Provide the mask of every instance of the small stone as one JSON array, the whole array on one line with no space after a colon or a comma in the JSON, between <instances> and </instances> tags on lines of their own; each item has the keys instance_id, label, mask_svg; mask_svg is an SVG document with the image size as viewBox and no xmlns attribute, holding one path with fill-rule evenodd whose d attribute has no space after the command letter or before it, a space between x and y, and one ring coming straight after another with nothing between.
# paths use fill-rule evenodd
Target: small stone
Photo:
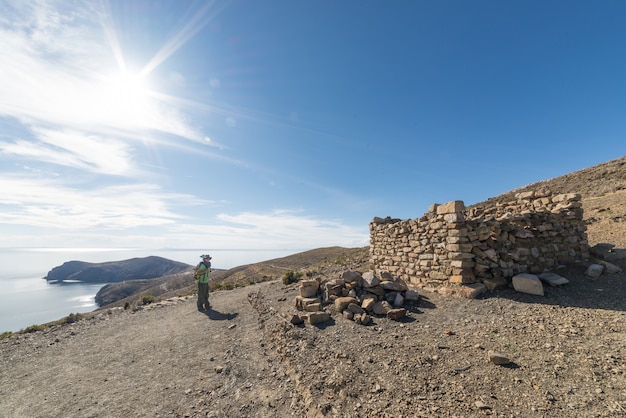
<instances>
[{"instance_id":1,"label":"small stone","mask_svg":"<svg viewBox=\"0 0 626 418\"><path fill-rule=\"evenodd\" d=\"M609 274L614 274L621 273L622 269L618 266L609 262L602 260L601 260L597 262L605 267L603 271Z\"/></svg>"},{"instance_id":2,"label":"small stone","mask_svg":"<svg viewBox=\"0 0 626 418\"><path fill-rule=\"evenodd\" d=\"M470 299L474 299L487 290L484 284L480 283L472 283L474 284L464 285L460 286L459 290L459 294L464 297Z\"/></svg>"},{"instance_id":3,"label":"small stone","mask_svg":"<svg viewBox=\"0 0 626 418\"><path fill-rule=\"evenodd\" d=\"M419 301L419 295L417 291L413 290L407 290L405 294L405 300L409 302L415 302Z\"/></svg>"},{"instance_id":4,"label":"small stone","mask_svg":"<svg viewBox=\"0 0 626 418\"><path fill-rule=\"evenodd\" d=\"M380 302L376 302L373 307L373 310L374 314L379 315L386 315L392 308L390 304L386 301L382 301Z\"/></svg>"},{"instance_id":5,"label":"small stone","mask_svg":"<svg viewBox=\"0 0 626 418\"><path fill-rule=\"evenodd\" d=\"M338 312L342 312L352 303L358 303L358 300L352 297L340 297L335 300L335 307L337 311Z\"/></svg>"},{"instance_id":6,"label":"small stone","mask_svg":"<svg viewBox=\"0 0 626 418\"><path fill-rule=\"evenodd\" d=\"M369 271L371 272L367 272L362 275L362 286L365 288L370 288L376 286L380 284L380 280L375 276L374 272Z\"/></svg>"},{"instance_id":7,"label":"small stone","mask_svg":"<svg viewBox=\"0 0 626 418\"><path fill-rule=\"evenodd\" d=\"M398 292L395 297L393 302L393 306L398 307L402 307L404 304L404 297Z\"/></svg>"},{"instance_id":8,"label":"small stone","mask_svg":"<svg viewBox=\"0 0 626 418\"><path fill-rule=\"evenodd\" d=\"M476 400L475 405L478 409L483 410L491 409L492 408L481 401L477 401Z\"/></svg>"},{"instance_id":9,"label":"small stone","mask_svg":"<svg viewBox=\"0 0 626 418\"><path fill-rule=\"evenodd\" d=\"M220 365L214 367L214 371L218 374L222 373L224 369L224 367Z\"/></svg>"},{"instance_id":10,"label":"small stone","mask_svg":"<svg viewBox=\"0 0 626 418\"><path fill-rule=\"evenodd\" d=\"M314 324L326 322L330 320L330 315L326 312L312 312L308 314L308 319L310 324Z\"/></svg>"},{"instance_id":11,"label":"small stone","mask_svg":"<svg viewBox=\"0 0 626 418\"><path fill-rule=\"evenodd\" d=\"M362 279L361 275L357 272L351 270L347 270L342 274L341 278L347 283L353 283L358 281Z\"/></svg>"},{"instance_id":12,"label":"small stone","mask_svg":"<svg viewBox=\"0 0 626 418\"><path fill-rule=\"evenodd\" d=\"M301 296L304 298L310 298L315 297L319 289L319 282L313 279L311 280L301 280L299 290Z\"/></svg>"},{"instance_id":13,"label":"small stone","mask_svg":"<svg viewBox=\"0 0 626 418\"><path fill-rule=\"evenodd\" d=\"M533 274L527 273L521 273L513 276L512 281L513 286L515 290L519 292L524 293L542 296L544 295L544 290L539 277Z\"/></svg>"},{"instance_id":14,"label":"small stone","mask_svg":"<svg viewBox=\"0 0 626 418\"><path fill-rule=\"evenodd\" d=\"M493 291L499 288L503 288L507 286L508 282L507 281L504 277L499 277L501 278L487 278L483 279L483 283L487 289L487 290L492 291Z\"/></svg>"},{"instance_id":15,"label":"small stone","mask_svg":"<svg viewBox=\"0 0 626 418\"><path fill-rule=\"evenodd\" d=\"M569 283L569 280L555 273L551 272L545 272L540 274L539 273L539 278L543 281L551 285L552 286L557 286Z\"/></svg>"},{"instance_id":16,"label":"small stone","mask_svg":"<svg viewBox=\"0 0 626 418\"><path fill-rule=\"evenodd\" d=\"M365 310L360 306L356 303L350 303L347 307L346 309L354 314L361 314L365 313Z\"/></svg>"},{"instance_id":17,"label":"small stone","mask_svg":"<svg viewBox=\"0 0 626 418\"><path fill-rule=\"evenodd\" d=\"M604 270L604 266L600 264L591 264L586 270L584 273L587 276L593 278L597 278L602 274Z\"/></svg>"},{"instance_id":18,"label":"small stone","mask_svg":"<svg viewBox=\"0 0 626 418\"><path fill-rule=\"evenodd\" d=\"M506 365L511 363L511 361L505 354L498 352L493 351L489 351L488 353L488 357L491 362L498 365Z\"/></svg>"},{"instance_id":19,"label":"small stone","mask_svg":"<svg viewBox=\"0 0 626 418\"><path fill-rule=\"evenodd\" d=\"M290 322L294 325L299 325L303 323L304 321L304 319L298 315L296 314L294 314L291 319Z\"/></svg>"},{"instance_id":20,"label":"small stone","mask_svg":"<svg viewBox=\"0 0 626 418\"><path fill-rule=\"evenodd\" d=\"M398 320L405 317L407 312L405 308L394 308L396 309L392 309L387 312L387 318L394 320Z\"/></svg>"}]
</instances>

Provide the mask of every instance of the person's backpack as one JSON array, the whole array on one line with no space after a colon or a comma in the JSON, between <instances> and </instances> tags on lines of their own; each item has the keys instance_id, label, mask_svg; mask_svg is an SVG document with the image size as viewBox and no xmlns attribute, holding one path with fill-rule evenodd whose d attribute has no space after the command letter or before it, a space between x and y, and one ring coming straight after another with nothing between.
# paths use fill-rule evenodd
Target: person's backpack
<instances>
[{"instance_id":1,"label":"person's backpack","mask_svg":"<svg viewBox=\"0 0 626 418\"><path fill-rule=\"evenodd\" d=\"M196 267L194 271L194 278L197 280L199 280L200 276L202 276L210 267L210 262L208 266L204 261L201 261ZM201 269L201 266L204 265L206 269L204 270Z\"/></svg>"}]
</instances>

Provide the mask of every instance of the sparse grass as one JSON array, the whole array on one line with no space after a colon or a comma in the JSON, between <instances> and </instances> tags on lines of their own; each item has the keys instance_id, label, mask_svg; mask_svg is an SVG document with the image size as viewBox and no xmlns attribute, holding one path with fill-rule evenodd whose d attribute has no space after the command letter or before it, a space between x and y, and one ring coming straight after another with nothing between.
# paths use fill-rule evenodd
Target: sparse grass
<instances>
[{"instance_id":1,"label":"sparse grass","mask_svg":"<svg viewBox=\"0 0 626 418\"><path fill-rule=\"evenodd\" d=\"M67 317L63 318L60 322L60 324L71 324L83 319L83 315L79 313L73 314L75 313L70 313Z\"/></svg>"},{"instance_id":2,"label":"sparse grass","mask_svg":"<svg viewBox=\"0 0 626 418\"><path fill-rule=\"evenodd\" d=\"M283 284L287 285L293 283L297 282L303 275L305 273L299 272L295 272L292 270L290 270L283 274L282 280Z\"/></svg>"},{"instance_id":3,"label":"sparse grass","mask_svg":"<svg viewBox=\"0 0 626 418\"><path fill-rule=\"evenodd\" d=\"M151 295L144 295L141 300L142 301L142 305L147 305L155 302L155 297Z\"/></svg>"},{"instance_id":4,"label":"sparse grass","mask_svg":"<svg viewBox=\"0 0 626 418\"><path fill-rule=\"evenodd\" d=\"M221 282L217 283L212 283L209 288L213 291L220 290L233 290L236 286L232 283Z\"/></svg>"},{"instance_id":5,"label":"sparse grass","mask_svg":"<svg viewBox=\"0 0 626 418\"><path fill-rule=\"evenodd\" d=\"M21 331L23 333L31 333L44 330L47 327L44 325L38 324L40 325L32 325L28 327Z\"/></svg>"},{"instance_id":6,"label":"sparse grass","mask_svg":"<svg viewBox=\"0 0 626 418\"><path fill-rule=\"evenodd\" d=\"M11 337L14 333L10 331L7 331L0 334L0 340Z\"/></svg>"}]
</instances>

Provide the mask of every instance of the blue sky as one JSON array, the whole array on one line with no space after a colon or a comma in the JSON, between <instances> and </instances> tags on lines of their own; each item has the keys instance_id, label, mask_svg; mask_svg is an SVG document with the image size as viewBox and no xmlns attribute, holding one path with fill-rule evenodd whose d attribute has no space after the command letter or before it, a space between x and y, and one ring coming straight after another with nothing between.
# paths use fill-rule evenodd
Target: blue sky
<instances>
[{"instance_id":1,"label":"blue sky","mask_svg":"<svg viewBox=\"0 0 626 418\"><path fill-rule=\"evenodd\" d=\"M581 169L626 155L626 3L619 1L275 1L162 1L0 0L0 247L275 249L299 250L338 245L349 247L369 245L368 223L374 217L419 218L432 203L463 199L469 205L524 185Z\"/></svg>"}]
</instances>

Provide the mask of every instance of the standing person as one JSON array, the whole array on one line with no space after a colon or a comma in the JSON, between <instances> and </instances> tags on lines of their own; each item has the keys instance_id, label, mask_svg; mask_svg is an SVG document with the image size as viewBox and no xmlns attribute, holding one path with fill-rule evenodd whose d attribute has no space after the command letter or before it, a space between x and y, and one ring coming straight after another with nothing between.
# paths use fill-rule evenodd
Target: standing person
<instances>
[{"instance_id":1,"label":"standing person","mask_svg":"<svg viewBox=\"0 0 626 418\"><path fill-rule=\"evenodd\" d=\"M200 255L203 261L199 263L195 270L194 276L197 282L198 286L198 292L197 307L199 311L208 310L210 309L209 298L209 280L211 269L211 265L210 260L213 258L207 254L205 255Z\"/></svg>"}]
</instances>

